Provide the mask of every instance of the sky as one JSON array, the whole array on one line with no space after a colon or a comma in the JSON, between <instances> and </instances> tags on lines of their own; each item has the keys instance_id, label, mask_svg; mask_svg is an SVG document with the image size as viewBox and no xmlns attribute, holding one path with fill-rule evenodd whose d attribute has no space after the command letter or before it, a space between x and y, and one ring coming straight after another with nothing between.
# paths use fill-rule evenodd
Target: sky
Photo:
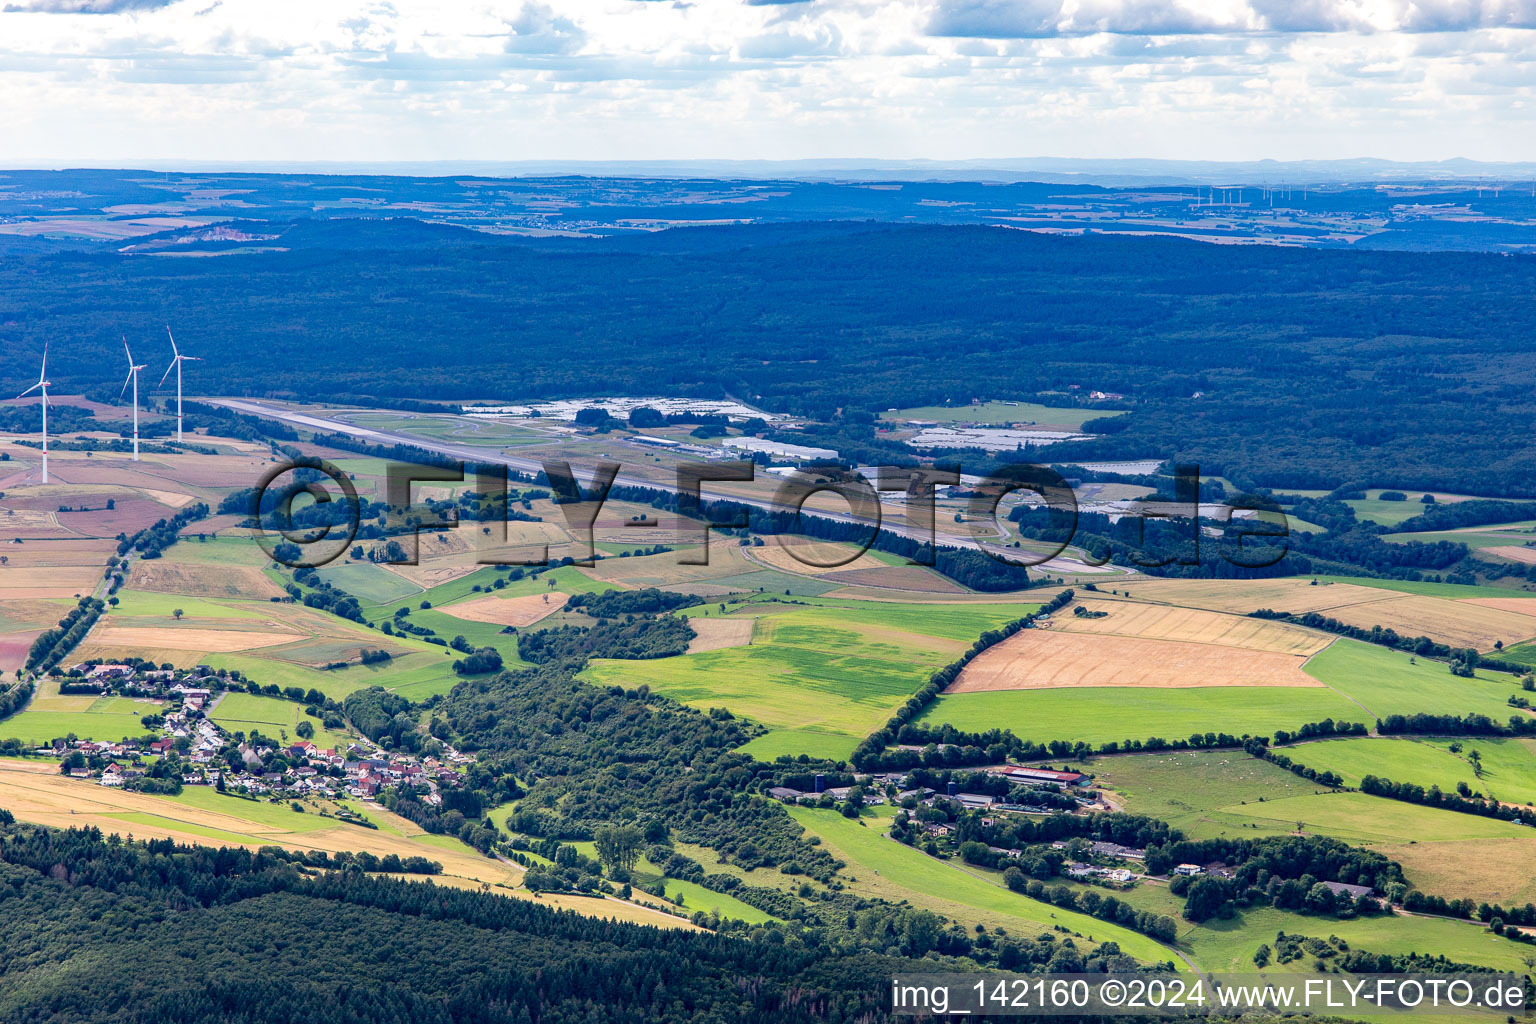
<instances>
[{"instance_id":1,"label":"sky","mask_svg":"<svg viewBox=\"0 0 1536 1024\"><path fill-rule=\"evenodd\" d=\"M915 158L946 160L1053 156L1243 160L1340 158L1536 160L1536 0L519 0L485 3L447 0L0 0L0 166L128 165L138 161L324 161Z\"/></svg>"}]
</instances>

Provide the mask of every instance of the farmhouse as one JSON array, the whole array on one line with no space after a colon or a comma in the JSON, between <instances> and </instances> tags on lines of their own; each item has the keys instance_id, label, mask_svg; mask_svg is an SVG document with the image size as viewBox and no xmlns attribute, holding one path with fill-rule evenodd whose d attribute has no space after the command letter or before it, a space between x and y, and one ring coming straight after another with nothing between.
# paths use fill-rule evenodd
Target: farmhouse
<instances>
[{"instance_id":1,"label":"farmhouse","mask_svg":"<svg viewBox=\"0 0 1536 1024\"><path fill-rule=\"evenodd\" d=\"M1087 785L1089 777L1081 773L1040 768L1006 766L987 770L1015 782L1036 785L1046 785L1061 789L1071 786Z\"/></svg>"},{"instance_id":2,"label":"farmhouse","mask_svg":"<svg viewBox=\"0 0 1536 1024\"><path fill-rule=\"evenodd\" d=\"M771 787L768 791L769 795L776 799L787 802L793 802L798 800L804 795L802 791L788 787Z\"/></svg>"}]
</instances>

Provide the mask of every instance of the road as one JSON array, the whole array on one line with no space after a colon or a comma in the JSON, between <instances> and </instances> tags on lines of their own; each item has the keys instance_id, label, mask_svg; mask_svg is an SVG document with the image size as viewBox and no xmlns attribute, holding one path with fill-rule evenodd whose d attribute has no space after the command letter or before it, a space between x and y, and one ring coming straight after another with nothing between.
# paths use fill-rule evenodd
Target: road
<instances>
[{"instance_id":1,"label":"road","mask_svg":"<svg viewBox=\"0 0 1536 1024\"><path fill-rule=\"evenodd\" d=\"M311 415L252 399L214 398L208 402L240 413L271 419L310 430L342 434L380 445L409 445L469 463L501 464L525 473L538 474L543 468L539 459L513 455L485 447L459 444L392 431L364 427L336 419ZM836 522L875 527L889 533L921 541L929 539L921 529L901 524L880 523L856 514L806 510L804 515ZM1128 575L1133 571L1119 566L1095 566L1060 555L1031 568L1049 572L1100 575ZM727 501L767 511L795 512L794 507L767 498L747 497L709 489L701 487L701 497L707 501ZM1002 559L1016 559L1020 552L970 537L940 537L940 545L977 548ZM626 473L621 468L613 484L676 493L676 485Z\"/></svg>"}]
</instances>

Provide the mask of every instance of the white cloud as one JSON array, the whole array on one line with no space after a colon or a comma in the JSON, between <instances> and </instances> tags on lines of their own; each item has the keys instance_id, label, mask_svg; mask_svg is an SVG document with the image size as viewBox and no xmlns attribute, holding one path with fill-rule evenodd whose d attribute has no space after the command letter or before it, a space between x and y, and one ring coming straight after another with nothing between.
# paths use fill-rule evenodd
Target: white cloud
<instances>
[{"instance_id":1,"label":"white cloud","mask_svg":"<svg viewBox=\"0 0 1536 1024\"><path fill-rule=\"evenodd\" d=\"M955 158L1022 155L1274 157L1342 156L1536 158L1532 64L1536 54L1536 0L822 0L755 5L741 0L331 0L29 0L0 12L0 128L10 161L131 162L136 159L440 159L881 156Z\"/></svg>"}]
</instances>

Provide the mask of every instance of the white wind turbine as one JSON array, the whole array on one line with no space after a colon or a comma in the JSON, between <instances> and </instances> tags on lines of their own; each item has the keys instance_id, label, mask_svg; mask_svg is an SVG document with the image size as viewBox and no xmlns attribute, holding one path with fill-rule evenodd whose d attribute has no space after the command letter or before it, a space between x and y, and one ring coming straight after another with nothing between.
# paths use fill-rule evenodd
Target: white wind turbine
<instances>
[{"instance_id":1,"label":"white wind turbine","mask_svg":"<svg viewBox=\"0 0 1536 1024\"><path fill-rule=\"evenodd\" d=\"M137 401L138 397L138 372L145 368L145 364L134 364L128 345L125 337L123 341L129 365L128 374L120 391L120 399L127 388L130 380L133 386L133 461L139 461L139 433Z\"/></svg>"},{"instance_id":2,"label":"white wind turbine","mask_svg":"<svg viewBox=\"0 0 1536 1024\"><path fill-rule=\"evenodd\" d=\"M167 333L173 347L174 359L162 377L161 386L173 368L176 372L177 378L177 442L182 443L182 386L181 363L185 361L198 361L201 357L191 357L180 354L169 327L167 325Z\"/></svg>"},{"instance_id":3,"label":"white wind turbine","mask_svg":"<svg viewBox=\"0 0 1536 1024\"><path fill-rule=\"evenodd\" d=\"M38 382L16 397L23 397L35 390L41 390L42 406L42 481L45 485L49 482L48 469L48 440L47 417L49 402L47 390L51 383L46 378L47 343L45 348Z\"/></svg>"}]
</instances>

